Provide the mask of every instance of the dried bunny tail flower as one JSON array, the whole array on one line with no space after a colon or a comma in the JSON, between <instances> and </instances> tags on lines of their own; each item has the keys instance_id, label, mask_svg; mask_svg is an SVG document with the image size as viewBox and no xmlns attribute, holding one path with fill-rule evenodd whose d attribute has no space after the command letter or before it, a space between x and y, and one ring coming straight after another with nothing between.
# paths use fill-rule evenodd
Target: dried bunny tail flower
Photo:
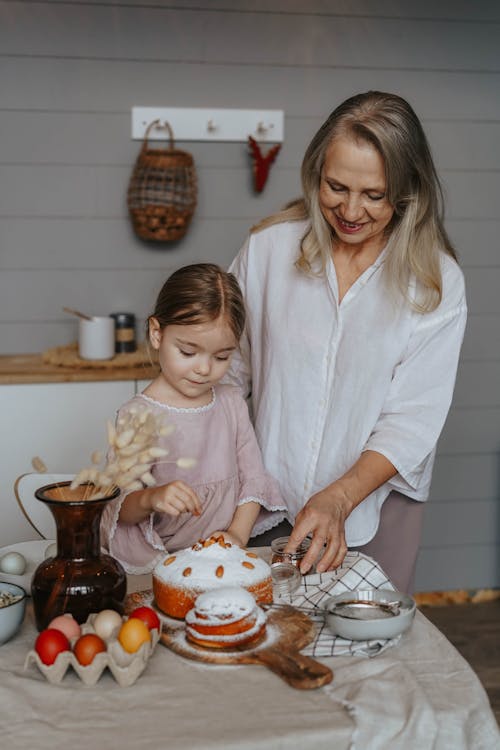
<instances>
[{"instance_id":1,"label":"dried bunny tail flower","mask_svg":"<svg viewBox=\"0 0 500 750\"><path fill-rule=\"evenodd\" d=\"M130 456L135 455L139 453L144 450L144 446L135 444L136 443L132 443L119 449L120 456Z\"/></svg>"},{"instance_id":2,"label":"dried bunny tail flower","mask_svg":"<svg viewBox=\"0 0 500 750\"><path fill-rule=\"evenodd\" d=\"M87 482L88 478L89 469L82 469L73 479L70 485L70 489L74 489L78 486Z\"/></svg>"},{"instance_id":3,"label":"dried bunny tail flower","mask_svg":"<svg viewBox=\"0 0 500 750\"><path fill-rule=\"evenodd\" d=\"M185 469L189 469L195 466L196 464L196 460L192 458L184 457L182 457L177 459L176 464L179 468Z\"/></svg>"},{"instance_id":4,"label":"dried bunny tail flower","mask_svg":"<svg viewBox=\"0 0 500 750\"><path fill-rule=\"evenodd\" d=\"M32 466L35 470L36 471L41 473L45 473L47 472L47 468L45 464L42 459L38 456L34 456L36 457L33 457L31 462Z\"/></svg>"},{"instance_id":5,"label":"dried bunny tail flower","mask_svg":"<svg viewBox=\"0 0 500 750\"><path fill-rule=\"evenodd\" d=\"M112 422L108 420L107 423L107 429L108 445L113 446L115 442L116 438L116 432L115 427Z\"/></svg>"},{"instance_id":6,"label":"dried bunny tail flower","mask_svg":"<svg viewBox=\"0 0 500 750\"><path fill-rule=\"evenodd\" d=\"M101 471L96 468L102 457L96 450L92 455L93 466L81 470L71 484L72 489L80 484L89 483L92 498L109 495L117 488L128 492L155 485L156 481L151 471L152 464L170 454L166 447L158 445L159 438L169 435L174 431L173 425L163 423L163 415L157 415L149 409L134 405L119 416L114 426L111 422L107 422L108 446L108 462ZM195 460L185 457L169 462L175 464L180 468L188 469L195 465Z\"/></svg>"},{"instance_id":7,"label":"dried bunny tail flower","mask_svg":"<svg viewBox=\"0 0 500 750\"><path fill-rule=\"evenodd\" d=\"M170 452L166 449L154 446L142 451L141 451L138 457L138 461L142 463L147 463L154 459L166 457Z\"/></svg>"},{"instance_id":8,"label":"dried bunny tail flower","mask_svg":"<svg viewBox=\"0 0 500 750\"><path fill-rule=\"evenodd\" d=\"M133 429L130 428L118 433L116 438L115 443L116 448L120 449L125 447L129 445L133 441L135 434Z\"/></svg>"},{"instance_id":9,"label":"dried bunny tail flower","mask_svg":"<svg viewBox=\"0 0 500 750\"><path fill-rule=\"evenodd\" d=\"M91 460L93 464L97 465L101 463L103 459L103 455L102 451L97 450L93 452L91 456Z\"/></svg>"},{"instance_id":10,"label":"dried bunny tail flower","mask_svg":"<svg viewBox=\"0 0 500 750\"><path fill-rule=\"evenodd\" d=\"M165 457L165 456L169 455L169 453L168 449L157 446L152 446L147 451L150 457L153 458Z\"/></svg>"},{"instance_id":11,"label":"dried bunny tail flower","mask_svg":"<svg viewBox=\"0 0 500 750\"><path fill-rule=\"evenodd\" d=\"M156 485L156 480L149 470L148 472L143 473L140 477L141 482L148 487L151 487Z\"/></svg>"}]
</instances>

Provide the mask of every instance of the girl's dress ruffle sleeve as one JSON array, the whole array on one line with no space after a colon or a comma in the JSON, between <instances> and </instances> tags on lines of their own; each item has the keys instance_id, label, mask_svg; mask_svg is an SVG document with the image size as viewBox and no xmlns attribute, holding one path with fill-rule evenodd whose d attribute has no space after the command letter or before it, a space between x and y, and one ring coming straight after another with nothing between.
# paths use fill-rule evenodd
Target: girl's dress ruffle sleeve
<instances>
[{"instance_id":1,"label":"girl's dress ruffle sleeve","mask_svg":"<svg viewBox=\"0 0 500 750\"><path fill-rule=\"evenodd\" d=\"M266 472L253 427L251 423L246 403L236 388L231 387L233 403L237 419L237 457L240 486L238 506L249 502L256 502L262 507L251 534L255 536L264 532L280 523L286 516L286 507L277 481Z\"/></svg>"},{"instance_id":2,"label":"girl's dress ruffle sleeve","mask_svg":"<svg viewBox=\"0 0 500 750\"><path fill-rule=\"evenodd\" d=\"M122 564L126 572L130 574L141 574L150 572L160 560L164 558L166 550L161 538L156 531L154 522L155 514L153 513L140 524L127 524L120 522L119 517L120 508L127 494L125 491L108 503L104 510L101 522L101 540L105 550Z\"/></svg>"}]
</instances>

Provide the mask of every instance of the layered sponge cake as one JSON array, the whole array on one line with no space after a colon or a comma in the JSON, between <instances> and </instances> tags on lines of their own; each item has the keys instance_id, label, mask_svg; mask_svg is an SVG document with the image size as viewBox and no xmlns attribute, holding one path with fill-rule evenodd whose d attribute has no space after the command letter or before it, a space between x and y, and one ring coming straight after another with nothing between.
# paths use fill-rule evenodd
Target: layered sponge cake
<instances>
[{"instance_id":1,"label":"layered sponge cake","mask_svg":"<svg viewBox=\"0 0 500 750\"><path fill-rule=\"evenodd\" d=\"M205 648L218 649L231 649L251 646L261 640L265 632L266 624L266 616L253 597L248 591L239 587L224 587L209 591L197 597L194 607L186 613L186 636L188 641Z\"/></svg>"},{"instance_id":2,"label":"layered sponge cake","mask_svg":"<svg viewBox=\"0 0 500 750\"><path fill-rule=\"evenodd\" d=\"M208 591L224 587L242 587L252 595L257 603L272 603L273 599L271 572L270 566L255 553L225 541L222 535L197 542L193 546L169 555L154 568L153 575L153 591L158 608L171 617L182 619L193 606L198 596Z\"/></svg>"}]
</instances>

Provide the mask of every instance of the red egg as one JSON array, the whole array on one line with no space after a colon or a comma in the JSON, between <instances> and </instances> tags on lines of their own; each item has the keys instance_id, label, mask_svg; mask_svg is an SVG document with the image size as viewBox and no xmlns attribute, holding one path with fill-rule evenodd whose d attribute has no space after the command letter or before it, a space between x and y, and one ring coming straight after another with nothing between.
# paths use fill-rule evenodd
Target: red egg
<instances>
[{"instance_id":1,"label":"red egg","mask_svg":"<svg viewBox=\"0 0 500 750\"><path fill-rule=\"evenodd\" d=\"M161 625L159 617L153 609L147 606L141 606L132 611L128 619L133 618L142 620L147 626L150 630L155 629L160 630Z\"/></svg>"},{"instance_id":2,"label":"red egg","mask_svg":"<svg viewBox=\"0 0 500 750\"><path fill-rule=\"evenodd\" d=\"M74 646L73 651L79 663L83 666L91 664L97 654L106 651L106 643L98 636L92 633L88 633L79 637Z\"/></svg>"},{"instance_id":3,"label":"red egg","mask_svg":"<svg viewBox=\"0 0 500 750\"><path fill-rule=\"evenodd\" d=\"M41 631L35 642L35 650L44 664L49 665L54 663L59 653L70 650L70 644L68 639L61 631L54 628L49 628Z\"/></svg>"}]
</instances>

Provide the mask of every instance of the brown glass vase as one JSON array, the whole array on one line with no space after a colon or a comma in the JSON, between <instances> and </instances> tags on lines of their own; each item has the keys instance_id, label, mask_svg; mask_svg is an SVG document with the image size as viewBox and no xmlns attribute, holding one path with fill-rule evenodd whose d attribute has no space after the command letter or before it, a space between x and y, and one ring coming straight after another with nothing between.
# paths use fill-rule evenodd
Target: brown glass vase
<instances>
[{"instance_id":1,"label":"brown glass vase","mask_svg":"<svg viewBox=\"0 0 500 750\"><path fill-rule=\"evenodd\" d=\"M91 492L89 485L81 485L72 490L68 481L44 486L35 491L36 498L48 506L55 518L57 534L57 554L43 561L36 569L32 579L31 590L37 628L41 630L47 627L53 617L70 612L79 623L84 622L90 613L112 608L122 614L126 588L126 574L121 564L114 558L101 552L100 537L100 521L105 505L120 493L118 488L107 496L93 499L85 499Z\"/></svg>"}]
</instances>

